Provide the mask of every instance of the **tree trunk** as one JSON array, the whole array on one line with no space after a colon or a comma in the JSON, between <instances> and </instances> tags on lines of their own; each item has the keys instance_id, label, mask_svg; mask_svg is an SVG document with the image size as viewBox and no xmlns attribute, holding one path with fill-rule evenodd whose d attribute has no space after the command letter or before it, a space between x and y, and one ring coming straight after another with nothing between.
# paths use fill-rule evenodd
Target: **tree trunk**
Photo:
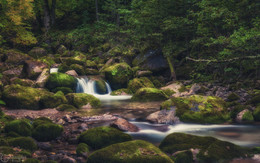
<instances>
[{"instance_id":1,"label":"tree trunk","mask_svg":"<svg viewBox=\"0 0 260 163\"><path fill-rule=\"evenodd\" d=\"M50 11L49 7L48 0L44 0L44 27L47 32L50 28L51 19L50 16Z\"/></svg>"},{"instance_id":2,"label":"tree trunk","mask_svg":"<svg viewBox=\"0 0 260 163\"><path fill-rule=\"evenodd\" d=\"M99 17L98 8L98 0L95 0L96 14L96 20L99 21Z\"/></svg>"},{"instance_id":3,"label":"tree trunk","mask_svg":"<svg viewBox=\"0 0 260 163\"><path fill-rule=\"evenodd\" d=\"M174 66L170 58L171 57L167 57L167 59L171 74L170 79L170 80L174 81L178 78L176 78L176 74L174 68Z\"/></svg>"},{"instance_id":4,"label":"tree trunk","mask_svg":"<svg viewBox=\"0 0 260 163\"><path fill-rule=\"evenodd\" d=\"M51 25L53 26L55 24L56 14L55 12L56 8L56 0L52 0L51 14Z\"/></svg>"}]
</instances>

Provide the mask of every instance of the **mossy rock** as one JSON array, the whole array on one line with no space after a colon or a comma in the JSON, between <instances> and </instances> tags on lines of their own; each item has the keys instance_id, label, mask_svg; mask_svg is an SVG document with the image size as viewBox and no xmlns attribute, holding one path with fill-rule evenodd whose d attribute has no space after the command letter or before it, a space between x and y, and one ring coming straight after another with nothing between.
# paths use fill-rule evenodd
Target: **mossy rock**
<instances>
[{"instance_id":1,"label":"mossy rock","mask_svg":"<svg viewBox=\"0 0 260 163\"><path fill-rule=\"evenodd\" d=\"M132 91L134 94L138 89L147 87L148 88L153 88L155 87L153 83L146 77L142 77L140 78L136 78L132 80L128 83L128 89Z\"/></svg>"},{"instance_id":2,"label":"mossy rock","mask_svg":"<svg viewBox=\"0 0 260 163\"><path fill-rule=\"evenodd\" d=\"M84 58L80 59L82 56L78 56L74 57L71 57L64 59L64 63L67 65L71 65L75 64L83 66L85 63L86 58L82 57Z\"/></svg>"},{"instance_id":3,"label":"mossy rock","mask_svg":"<svg viewBox=\"0 0 260 163\"><path fill-rule=\"evenodd\" d=\"M168 88L169 89L164 89L163 92L170 97L171 96L176 93L176 92Z\"/></svg>"},{"instance_id":4,"label":"mossy rock","mask_svg":"<svg viewBox=\"0 0 260 163\"><path fill-rule=\"evenodd\" d=\"M73 77L69 75L62 73L51 73L47 81L46 86L48 89L52 90L58 87L67 87L73 89L71 90L75 90L76 86L77 86L77 82L76 78Z\"/></svg>"},{"instance_id":5,"label":"mossy rock","mask_svg":"<svg viewBox=\"0 0 260 163\"><path fill-rule=\"evenodd\" d=\"M119 89L111 92L111 95L130 95L134 93L129 90L130 89L125 88L121 88L123 89Z\"/></svg>"},{"instance_id":6,"label":"mossy rock","mask_svg":"<svg viewBox=\"0 0 260 163\"><path fill-rule=\"evenodd\" d=\"M240 98L236 93L233 93L229 94L227 98L228 100L228 101L232 102L233 101L239 100Z\"/></svg>"},{"instance_id":7,"label":"mossy rock","mask_svg":"<svg viewBox=\"0 0 260 163\"><path fill-rule=\"evenodd\" d=\"M168 99L168 97L162 90L155 88L143 88L139 89L133 96L132 99L134 101L145 101L143 102L152 101L162 101Z\"/></svg>"},{"instance_id":8,"label":"mossy rock","mask_svg":"<svg viewBox=\"0 0 260 163\"><path fill-rule=\"evenodd\" d=\"M33 158L29 158L25 160L24 163L40 163L42 162L38 160Z\"/></svg>"},{"instance_id":9,"label":"mossy rock","mask_svg":"<svg viewBox=\"0 0 260 163\"><path fill-rule=\"evenodd\" d=\"M25 157L31 157L32 155L32 153L31 152L26 150L23 150L19 152L18 155L21 155Z\"/></svg>"},{"instance_id":10,"label":"mossy rock","mask_svg":"<svg viewBox=\"0 0 260 163\"><path fill-rule=\"evenodd\" d=\"M99 94L107 94L108 92L106 85L106 83L102 80L96 80L95 82L94 80L95 89L96 87L96 92Z\"/></svg>"},{"instance_id":11,"label":"mossy rock","mask_svg":"<svg viewBox=\"0 0 260 163\"><path fill-rule=\"evenodd\" d=\"M243 114L242 119L242 121L245 122L253 122L254 120L254 119L253 115L251 111L247 111Z\"/></svg>"},{"instance_id":12,"label":"mossy rock","mask_svg":"<svg viewBox=\"0 0 260 163\"><path fill-rule=\"evenodd\" d=\"M135 141L130 141L111 145L109 146L96 151L93 153L88 157L87 163L98 163L102 162L111 163L142 163L173 163L173 161L165 154L162 151L152 144L148 142L141 140L133 140Z\"/></svg>"},{"instance_id":13,"label":"mossy rock","mask_svg":"<svg viewBox=\"0 0 260 163\"><path fill-rule=\"evenodd\" d=\"M88 145L84 143L81 143L77 146L76 151L77 155L80 156L84 156L89 153L89 146Z\"/></svg>"},{"instance_id":14,"label":"mossy rock","mask_svg":"<svg viewBox=\"0 0 260 163\"><path fill-rule=\"evenodd\" d=\"M6 146L0 146L0 152L1 154L5 154L6 155L15 153L14 149L12 147Z\"/></svg>"},{"instance_id":15,"label":"mossy rock","mask_svg":"<svg viewBox=\"0 0 260 163\"><path fill-rule=\"evenodd\" d=\"M71 70L70 66L66 65L68 64L63 63L61 64L60 64L58 68L59 72L64 73L70 70Z\"/></svg>"},{"instance_id":16,"label":"mossy rock","mask_svg":"<svg viewBox=\"0 0 260 163\"><path fill-rule=\"evenodd\" d=\"M127 141L132 140L132 138L131 136L120 131L114 128L110 127L97 127L88 130L82 133L79 138L79 142L84 143L88 145L92 148L95 149L99 149L107 146L113 144Z\"/></svg>"},{"instance_id":17,"label":"mossy rock","mask_svg":"<svg viewBox=\"0 0 260 163\"><path fill-rule=\"evenodd\" d=\"M97 65L94 61L88 60L86 62L86 67L95 68L97 67Z\"/></svg>"},{"instance_id":18,"label":"mossy rock","mask_svg":"<svg viewBox=\"0 0 260 163\"><path fill-rule=\"evenodd\" d=\"M53 123L52 120L46 117L40 117L36 119L34 119L33 124L33 128L35 128L40 125L43 124L49 123Z\"/></svg>"},{"instance_id":19,"label":"mossy rock","mask_svg":"<svg viewBox=\"0 0 260 163\"><path fill-rule=\"evenodd\" d=\"M254 95L251 99L251 101L250 99L248 103L253 105L254 106L259 106L260 104L260 94L258 94Z\"/></svg>"},{"instance_id":20,"label":"mossy rock","mask_svg":"<svg viewBox=\"0 0 260 163\"><path fill-rule=\"evenodd\" d=\"M69 112L79 110L77 108L72 105L66 104L63 104L59 105L56 109L60 111L68 111Z\"/></svg>"},{"instance_id":21,"label":"mossy rock","mask_svg":"<svg viewBox=\"0 0 260 163\"><path fill-rule=\"evenodd\" d=\"M31 50L30 50L28 54L32 57L34 58L38 58L43 57L47 55L47 51L43 48L39 47L35 47Z\"/></svg>"},{"instance_id":22,"label":"mossy rock","mask_svg":"<svg viewBox=\"0 0 260 163\"><path fill-rule=\"evenodd\" d=\"M3 99L8 107L16 109L29 109L36 110L40 108L39 103L39 101L41 97L50 95L51 93L47 91L42 89L38 89L29 87L26 87L18 85L8 85L10 86L6 86L3 93Z\"/></svg>"},{"instance_id":23,"label":"mossy rock","mask_svg":"<svg viewBox=\"0 0 260 163\"><path fill-rule=\"evenodd\" d=\"M33 139L29 137L16 137L18 138L13 138L8 140L8 142L11 146L18 147L22 148L23 149L31 151L35 151L37 149L37 145Z\"/></svg>"},{"instance_id":24,"label":"mossy rock","mask_svg":"<svg viewBox=\"0 0 260 163\"><path fill-rule=\"evenodd\" d=\"M71 66L70 64L70 69L73 70L74 70L78 73L77 74L81 75L85 75L85 71L83 66L78 64L72 64Z\"/></svg>"},{"instance_id":25,"label":"mossy rock","mask_svg":"<svg viewBox=\"0 0 260 163\"><path fill-rule=\"evenodd\" d=\"M50 123L43 123L34 128L32 135L33 137L34 138L39 141L48 141L53 140L60 136L61 136L61 135L63 131L63 127L60 125L59 125L52 123L48 122Z\"/></svg>"},{"instance_id":26,"label":"mossy rock","mask_svg":"<svg viewBox=\"0 0 260 163\"><path fill-rule=\"evenodd\" d=\"M30 87L34 85L34 81L27 79L23 79L17 78L11 81L12 84L18 84L22 86L29 87Z\"/></svg>"},{"instance_id":27,"label":"mossy rock","mask_svg":"<svg viewBox=\"0 0 260 163\"><path fill-rule=\"evenodd\" d=\"M65 87L56 87L56 88L52 90L52 92L56 92L55 93L59 91L63 92L64 94L73 93L73 90L71 88Z\"/></svg>"},{"instance_id":28,"label":"mossy rock","mask_svg":"<svg viewBox=\"0 0 260 163\"><path fill-rule=\"evenodd\" d=\"M95 97L92 95L87 94L83 93L69 93L71 94L67 94L66 97L68 99L69 103L70 104L78 108L80 108L85 105L89 104L94 108L100 107L101 105L101 104L100 100Z\"/></svg>"},{"instance_id":29,"label":"mossy rock","mask_svg":"<svg viewBox=\"0 0 260 163\"><path fill-rule=\"evenodd\" d=\"M191 151L189 150L181 152L180 152L176 154L175 154L172 156L171 157L174 161L176 163L191 163L195 162L193 160L193 155Z\"/></svg>"},{"instance_id":30,"label":"mossy rock","mask_svg":"<svg viewBox=\"0 0 260 163\"><path fill-rule=\"evenodd\" d=\"M200 151L197 156L200 162L215 162L231 160L235 158L243 157L245 151L240 147L231 143L223 141L221 141L215 138L211 137L203 137L197 136L181 133L174 133L169 135L163 140L159 146L159 148L163 151L167 153L172 154L179 151L188 150L192 148L195 149L200 149Z\"/></svg>"},{"instance_id":31,"label":"mossy rock","mask_svg":"<svg viewBox=\"0 0 260 163\"><path fill-rule=\"evenodd\" d=\"M132 78L133 74L131 67L126 63L118 63L104 69L106 79L108 80L113 89L119 89L127 86L128 81Z\"/></svg>"},{"instance_id":32,"label":"mossy rock","mask_svg":"<svg viewBox=\"0 0 260 163\"><path fill-rule=\"evenodd\" d=\"M258 108L257 106L253 112L254 120L256 121L260 121L260 106L258 106Z\"/></svg>"},{"instance_id":33,"label":"mossy rock","mask_svg":"<svg viewBox=\"0 0 260 163\"><path fill-rule=\"evenodd\" d=\"M31 136L32 132L31 133L32 128L31 123L30 125L27 121L23 120L16 120L12 121L6 124L4 130L7 133L14 132L20 135L21 136Z\"/></svg>"},{"instance_id":34,"label":"mossy rock","mask_svg":"<svg viewBox=\"0 0 260 163\"><path fill-rule=\"evenodd\" d=\"M47 96L43 96L40 100L41 109L42 108L54 108L62 104L67 104L68 102L63 92L59 91L58 92L50 96L51 95Z\"/></svg>"}]
</instances>

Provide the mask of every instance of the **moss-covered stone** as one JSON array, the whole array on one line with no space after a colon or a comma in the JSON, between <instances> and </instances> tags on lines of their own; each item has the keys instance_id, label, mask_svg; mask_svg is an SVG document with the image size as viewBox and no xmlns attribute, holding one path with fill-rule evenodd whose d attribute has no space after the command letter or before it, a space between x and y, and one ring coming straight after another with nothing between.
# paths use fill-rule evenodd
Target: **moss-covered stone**
<instances>
[{"instance_id":1,"label":"moss-covered stone","mask_svg":"<svg viewBox=\"0 0 260 163\"><path fill-rule=\"evenodd\" d=\"M61 135L63 131L63 127L60 125L55 124L50 122L46 122L41 124L40 124L36 127L34 129L32 134L33 138L34 138L39 141L48 141L53 140L60 136Z\"/></svg>"},{"instance_id":2,"label":"moss-covered stone","mask_svg":"<svg viewBox=\"0 0 260 163\"><path fill-rule=\"evenodd\" d=\"M93 107L95 108L100 107L101 103L99 99L98 99L92 95L87 94L83 93L69 93L71 94L67 94L66 97L68 99L69 103L70 104L78 108L80 108L85 105L89 104Z\"/></svg>"},{"instance_id":3,"label":"moss-covered stone","mask_svg":"<svg viewBox=\"0 0 260 163\"><path fill-rule=\"evenodd\" d=\"M33 124L33 128L35 128L40 125L42 124L53 123L52 120L46 117L40 117L36 119L34 119Z\"/></svg>"},{"instance_id":4,"label":"moss-covered stone","mask_svg":"<svg viewBox=\"0 0 260 163\"><path fill-rule=\"evenodd\" d=\"M24 163L40 163L42 162L38 160L33 158L29 158L25 160Z\"/></svg>"},{"instance_id":5,"label":"moss-covered stone","mask_svg":"<svg viewBox=\"0 0 260 163\"><path fill-rule=\"evenodd\" d=\"M142 88L140 89L133 95L132 100L135 101L162 101L168 99L168 97L162 90L155 88Z\"/></svg>"},{"instance_id":6,"label":"moss-covered stone","mask_svg":"<svg viewBox=\"0 0 260 163\"><path fill-rule=\"evenodd\" d=\"M218 140L218 139L211 137L203 137L197 136L181 133L174 133L169 135L168 135L161 143L159 147L161 150L167 153L172 154L178 151L188 150L192 148L195 149L200 149L200 151L197 156L198 160L202 162L216 162L225 161L244 156L244 152L242 148L238 146L228 142Z\"/></svg>"},{"instance_id":7,"label":"moss-covered stone","mask_svg":"<svg viewBox=\"0 0 260 163\"><path fill-rule=\"evenodd\" d=\"M171 96L176 93L176 92L168 88L169 89L164 89L163 92L170 97Z\"/></svg>"},{"instance_id":8,"label":"moss-covered stone","mask_svg":"<svg viewBox=\"0 0 260 163\"><path fill-rule=\"evenodd\" d=\"M50 74L50 75L46 84L46 87L51 90L55 89L57 87L67 87L73 89L71 90L75 90L77 84L77 80L73 77L69 75L61 73L54 73Z\"/></svg>"},{"instance_id":9,"label":"moss-covered stone","mask_svg":"<svg viewBox=\"0 0 260 163\"><path fill-rule=\"evenodd\" d=\"M25 86L30 87L34 85L34 81L28 79L24 79L16 78L12 80L11 83L14 84L18 84L22 86Z\"/></svg>"},{"instance_id":10,"label":"moss-covered stone","mask_svg":"<svg viewBox=\"0 0 260 163\"><path fill-rule=\"evenodd\" d=\"M142 77L140 78L136 78L132 80L128 83L128 89L132 91L134 94L138 89L147 87L148 88L154 88L154 86L152 82L146 77Z\"/></svg>"},{"instance_id":11,"label":"moss-covered stone","mask_svg":"<svg viewBox=\"0 0 260 163\"><path fill-rule=\"evenodd\" d=\"M95 68L97 67L97 65L94 61L88 60L86 62L86 67Z\"/></svg>"},{"instance_id":12,"label":"moss-covered stone","mask_svg":"<svg viewBox=\"0 0 260 163\"><path fill-rule=\"evenodd\" d=\"M64 93L64 94L73 93L73 90L71 88L65 87L56 87L56 88L52 90L52 91L56 93L56 92L60 91Z\"/></svg>"},{"instance_id":13,"label":"moss-covered stone","mask_svg":"<svg viewBox=\"0 0 260 163\"><path fill-rule=\"evenodd\" d=\"M65 96L64 97L64 93L60 91L59 91L55 94L50 95L46 96L43 96L40 100L41 109L42 108L54 108L62 104L64 104L68 103L68 102Z\"/></svg>"},{"instance_id":14,"label":"moss-covered stone","mask_svg":"<svg viewBox=\"0 0 260 163\"><path fill-rule=\"evenodd\" d=\"M33 49L29 51L29 55L34 58L38 58L43 57L47 55L47 51L43 48L39 47L34 47Z\"/></svg>"},{"instance_id":15,"label":"moss-covered stone","mask_svg":"<svg viewBox=\"0 0 260 163\"><path fill-rule=\"evenodd\" d=\"M78 73L77 74L81 75L85 75L85 72L84 67L78 64L72 64L71 66L70 64L70 69L73 70L74 70Z\"/></svg>"},{"instance_id":16,"label":"moss-covered stone","mask_svg":"<svg viewBox=\"0 0 260 163\"><path fill-rule=\"evenodd\" d=\"M68 111L68 112L72 111L76 111L78 109L72 105L66 104L62 104L60 105L56 108L56 109L60 111Z\"/></svg>"},{"instance_id":17,"label":"moss-covered stone","mask_svg":"<svg viewBox=\"0 0 260 163\"><path fill-rule=\"evenodd\" d=\"M132 138L131 136L120 131L114 128L108 127L97 127L88 130L82 133L79 138L79 142L84 143L85 143L94 149L99 149L112 144L128 141L133 139Z\"/></svg>"},{"instance_id":18,"label":"moss-covered stone","mask_svg":"<svg viewBox=\"0 0 260 163\"><path fill-rule=\"evenodd\" d=\"M27 122L23 120L16 120L12 121L6 124L4 129L6 133L14 132L20 135L21 136L31 136L32 132L31 133L32 128L31 124L30 124Z\"/></svg>"},{"instance_id":19,"label":"moss-covered stone","mask_svg":"<svg viewBox=\"0 0 260 163\"><path fill-rule=\"evenodd\" d=\"M134 93L129 90L130 89L125 88L121 88L123 89L119 89L111 92L111 95L130 95Z\"/></svg>"},{"instance_id":20,"label":"moss-covered stone","mask_svg":"<svg viewBox=\"0 0 260 163\"><path fill-rule=\"evenodd\" d=\"M242 117L242 121L245 122L253 122L254 120L254 118L251 111L246 111L243 115Z\"/></svg>"},{"instance_id":21,"label":"moss-covered stone","mask_svg":"<svg viewBox=\"0 0 260 163\"><path fill-rule=\"evenodd\" d=\"M176 154L175 154L172 156L171 157L174 161L176 163L191 163L195 162L193 160L193 155L191 151L190 150L186 150L188 151L179 152Z\"/></svg>"},{"instance_id":22,"label":"moss-covered stone","mask_svg":"<svg viewBox=\"0 0 260 163\"><path fill-rule=\"evenodd\" d=\"M13 154L15 152L13 148L8 146L0 146L0 153L3 154L8 155L9 154Z\"/></svg>"},{"instance_id":23,"label":"moss-covered stone","mask_svg":"<svg viewBox=\"0 0 260 163\"><path fill-rule=\"evenodd\" d=\"M95 84L96 92L99 94L107 94L108 92L106 85L106 83L102 80L96 80L94 84Z\"/></svg>"},{"instance_id":24,"label":"moss-covered stone","mask_svg":"<svg viewBox=\"0 0 260 163\"><path fill-rule=\"evenodd\" d=\"M77 147L76 152L78 156L84 156L88 154L89 152L89 146L88 145L84 143L80 143Z\"/></svg>"},{"instance_id":25,"label":"moss-covered stone","mask_svg":"<svg viewBox=\"0 0 260 163\"><path fill-rule=\"evenodd\" d=\"M33 151L37 149L37 145L33 139L29 137L16 137L18 138L13 138L8 140L8 142L11 146L18 147L19 147L26 150Z\"/></svg>"},{"instance_id":26,"label":"moss-covered stone","mask_svg":"<svg viewBox=\"0 0 260 163\"><path fill-rule=\"evenodd\" d=\"M258 108L257 106L253 112L254 120L256 121L260 121L260 106L258 106Z\"/></svg>"},{"instance_id":27,"label":"moss-covered stone","mask_svg":"<svg viewBox=\"0 0 260 163\"><path fill-rule=\"evenodd\" d=\"M173 161L165 154L159 149L152 144L142 140L133 140L135 141L130 141L122 143L114 144L96 151L90 155L87 161L87 163L97 163L101 162L112 163L142 163L173 163Z\"/></svg>"},{"instance_id":28,"label":"moss-covered stone","mask_svg":"<svg viewBox=\"0 0 260 163\"><path fill-rule=\"evenodd\" d=\"M106 79L108 80L113 89L119 89L127 86L127 82L132 78L133 74L131 67L126 63L117 63L104 69Z\"/></svg>"}]
</instances>

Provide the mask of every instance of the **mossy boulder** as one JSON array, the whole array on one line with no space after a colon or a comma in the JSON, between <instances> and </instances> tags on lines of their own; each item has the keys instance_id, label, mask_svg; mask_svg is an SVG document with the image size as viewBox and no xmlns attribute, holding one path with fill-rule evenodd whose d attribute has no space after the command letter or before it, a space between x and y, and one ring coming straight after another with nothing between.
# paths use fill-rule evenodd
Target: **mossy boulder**
<instances>
[{"instance_id":1,"label":"mossy boulder","mask_svg":"<svg viewBox=\"0 0 260 163\"><path fill-rule=\"evenodd\" d=\"M193 160L193 155L191 151L189 150L186 151L178 152L175 154L174 153L172 157L171 155L172 161L173 159L175 163L191 163L195 162Z\"/></svg>"},{"instance_id":2,"label":"mossy boulder","mask_svg":"<svg viewBox=\"0 0 260 163\"><path fill-rule=\"evenodd\" d=\"M34 128L35 127L32 134L33 138L34 138L39 141L48 141L53 140L60 136L62 136L61 135L63 131L63 127L61 125L55 124L46 120L40 120L39 120L33 123L37 123L37 125L34 124ZM42 121L42 123L38 123L41 122Z\"/></svg>"},{"instance_id":3,"label":"mossy boulder","mask_svg":"<svg viewBox=\"0 0 260 163\"><path fill-rule=\"evenodd\" d=\"M102 80L96 80L95 82L94 80L95 89L96 87L96 92L99 94L107 94L108 92L106 85L106 83Z\"/></svg>"},{"instance_id":4,"label":"mossy boulder","mask_svg":"<svg viewBox=\"0 0 260 163\"><path fill-rule=\"evenodd\" d=\"M56 92L55 93L59 91L63 92L64 94L73 93L73 90L71 88L65 87L56 87L56 88L52 90L52 92Z\"/></svg>"},{"instance_id":5,"label":"mossy boulder","mask_svg":"<svg viewBox=\"0 0 260 163\"><path fill-rule=\"evenodd\" d=\"M245 122L253 122L254 120L254 118L252 112L248 110L248 111L245 112L242 117L242 121Z\"/></svg>"},{"instance_id":6,"label":"mossy boulder","mask_svg":"<svg viewBox=\"0 0 260 163\"><path fill-rule=\"evenodd\" d=\"M127 86L128 81L132 78L133 74L131 67L126 63L118 63L104 69L106 79L108 80L111 85L113 89L119 89Z\"/></svg>"},{"instance_id":7,"label":"mossy boulder","mask_svg":"<svg viewBox=\"0 0 260 163\"><path fill-rule=\"evenodd\" d=\"M162 151L152 144L148 142L141 140L133 140L135 141L130 141L111 145L109 146L96 151L89 156L87 162L88 163L97 163L101 162L112 163L142 163L173 163L173 161L165 154Z\"/></svg>"},{"instance_id":8,"label":"mossy boulder","mask_svg":"<svg viewBox=\"0 0 260 163\"><path fill-rule=\"evenodd\" d=\"M167 153L172 154L179 151L188 150L192 148L194 149L198 149L200 150L196 157L201 162L219 162L224 161L231 160L234 158L244 157L244 150L240 147L231 143L223 141L221 141L215 138L211 137L203 137L197 136L181 133L174 133L169 135L163 140L159 146L159 148L163 151Z\"/></svg>"},{"instance_id":9,"label":"mossy boulder","mask_svg":"<svg viewBox=\"0 0 260 163\"><path fill-rule=\"evenodd\" d=\"M37 149L37 145L35 141L32 138L28 137L16 137L18 138L13 138L8 140L8 142L11 146L18 147L19 147L26 150L33 151Z\"/></svg>"},{"instance_id":10,"label":"mossy boulder","mask_svg":"<svg viewBox=\"0 0 260 163\"><path fill-rule=\"evenodd\" d=\"M66 104L62 104L60 105L56 108L56 109L60 111L75 111L78 109L72 105Z\"/></svg>"},{"instance_id":11,"label":"mossy boulder","mask_svg":"<svg viewBox=\"0 0 260 163\"><path fill-rule=\"evenodd\" d=\"M33 158L29 158L25 160L24 163L40 163L42 162L38 160Z\"/></svg>"},{"instance_id":12,"label":"mossy boulder","mask_svg":"<svg viewBox=\"0 0 260 163\"><path fill-rule=\"evenodd\" d=\"M77 146L76 151L77 155L80 156L86 156L89 152L89 146L88 145L84 143L81 143Z\"/></svg>"},{"instance_id":13,"label":"mossy boulder","mask_svg":"<svg viewBox=\"0 0 260 163\"><path fill-rule=\"evenodd\" d=\"M132 138L131 136L120 131L114 128L110 127L97 127L88 130L82 133L79 138L79 142L84 143L88 145L92 148L95 149L99 149L107 146L113 144L127 141L132 140Z\"/></svg>"},{"instance_id":14,"label":"mossy boulder","mask_svg":"<svg viewBox=\"0 0 260 163\"><path fill-rule=\"evenodd\" d=\"M34 58L38 58L43 57L47 55L47 51L43 48L39 47L34 47L33 49L29 51L29 55Z\"/></svg>"},{"instance_id":15,"label":"mossy boulder","mask_svg":"<svg viewBox=\"0 0 260 163\"><path fill-rule=\"evenodd\" d=\"M167 101L161 104L161 108L164 109L170 109L171 107L175 107L176 109L176 114L180 119L182 121L192 123L190 122L197 123L222 123L226 122L230 120L230 115L228 111L227 110L226 102L222 99L218 97L210 96L192 95L192 96L176 98L174 97Z\"/></svg>"},{"instance_id":16,"label":"mossy boulder","mask_svg":"<svg viewBox=\"0 0 260 163\"><path fill-rule=\"evenodd\" d=\"M228 101L232 102L233 101L239 100L241 98L235 93L230 93L227 98L228 100Z\"/></svg>"},{"instance_id":17,"label":"mossy boulder","mask_svg":"<svg viewBox=\"0 0 260 163\"><path fill-rule=\"evenodd\" d=\"M18 84L22 86L32 87L34 85L34 81L30 80L31 79L27 79L13 78L15 79L11 79L11 83L14 84Z\"/></svg>"},{"instance_id":18,"label":"mossy boulder","mask_svg":"<svg viewBox=\"0 0 260 163\"><path fill-rule=\"evenodd\" d=\"M32 132L32 128L31 124L24 120L14 120L10 122L5 125L4 131L7 133L14 132L20 135L21 136L31 136Z\"/></svg>"},{"instance_id":19,"label":"mossy boulder","mask_svg":"<svg viewBox=\"0 0 260 163\"><path fill-rule=\"evenodd\" d=\"M134 93L129 90L130 89L125 88L121 88L123 89L119 89L111 92L111 95L130 95Z\"/></svg>"},{"instance_id":20,"label":"mossy boulder","mask_svg":"<svg viewBox=\"0 0 260 163\"><path fill-rule=\"evenodd\" d=\"M48 89L52 90L58 87L67 87L73 89L71 90L75 90L76 86L77 86L77 82L76 78L73 77L69 75L62 73L51 73L47 81L46 86Z\"/></svg>"},{"instance_id":21,"label":"mossy boulder","mask_svg":"<svg viewBox=\"0 0 260 163\"><path fill-rule=\"evenodd\" d=\"M46 123L53 123L52 120L46 117L41 117L34 119L32 126L33 124L33 128L35 128L40 125Z\"/></svg>"},{"instance_id":22,"label":"mossy boulder","mask_svg":"<svg viewBox=\"0 0 260 163\"><path fill-rule=\"evenodd\" d=\"M62 104L64 104L68 103L68 102L63 92L59 91L55 94L52 94L47 96L43 96L40 100L41 109L42 108L54 108Z\"/></svg>"},{"instance_id":23,"label":"mossy boulder","mask_svg":"<svg viewBox=\"0 0 260 163\"><path fill-rule=\"evenodd\" d=\"M155 87L153 83L146 77L143 77L139 78L135 78L128 83L128 89L132 91L134 94L138 89L147 87L148 88L153 88Z\"/></svg>"},{"instance_id":24,"label":"mossy boulder","mask_svg":"<svg viewBox=\"0 0 260 163\"><path fill-rule=\"evenodd\" d=\"M152 101L162 101L168 99L168 97L162 90L155 88L143 88L139 89L133 96L132 99L134 101L145 101L143 102Z\"/></svg>"},{"instance_id":25,"label":"mossy boulder","mask_svg":"<svg viewBox=\"0 0 260 163\"><path fill-rule=\"evenodd\" d=\"M86 62L86 67L91 68L96 68L97 66L97 65L94 61L88 60Z\"/></svg>"},{"instance_id":26,"label":"mossy boulder","mask_svg":"<svg viewBox=\"0 0 260 163\"><path fill-rule=\"evenodd\" d=\"M71 94L67 94L66 97L68 99L69 103L70 104L78 108L80 108L85 105L89 104L94 108L100 107L101 103L99 99L98 99L92 95L87 94L83 93L69 93Z\"/></svg>"},{"instance_id":27,"label":"mossy boulder","mask_svg":"<svg viewBox=\"0 0 260 163\"><path fill-rule=\"evenodd\" d=\"M258 106L258 108L257 106L253 112L254 120L256 121L260 121L260 106Z\"/></svg>"},{"instance_id":28,"label":"mossy boulder","mask_svg":"<svg viewBox=\"0 0 260 163\"><path fill-rule=\"evenodd\" d=\"M77 74L81 75L85 75L85 71L83 66L78 64L73 64L69 66L71 70L75 70L77 73Z\"/></svg>"}]
</instances>

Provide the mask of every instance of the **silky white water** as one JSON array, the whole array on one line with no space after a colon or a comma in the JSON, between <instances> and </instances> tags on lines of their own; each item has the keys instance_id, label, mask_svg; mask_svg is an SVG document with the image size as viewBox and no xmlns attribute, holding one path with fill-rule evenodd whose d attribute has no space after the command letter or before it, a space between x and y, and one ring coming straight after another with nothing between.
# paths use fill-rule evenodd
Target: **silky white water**
<instances>
[{"instance_id":1,"label":"silky white water","mask_svg":"<svg viewBox=\"0 0 260 163\"><path fill-rule=\"evenodd\" d=\"M58 72L58 68L50 68L50 73L57 73Z\"/></svg>"}]
</instances>

